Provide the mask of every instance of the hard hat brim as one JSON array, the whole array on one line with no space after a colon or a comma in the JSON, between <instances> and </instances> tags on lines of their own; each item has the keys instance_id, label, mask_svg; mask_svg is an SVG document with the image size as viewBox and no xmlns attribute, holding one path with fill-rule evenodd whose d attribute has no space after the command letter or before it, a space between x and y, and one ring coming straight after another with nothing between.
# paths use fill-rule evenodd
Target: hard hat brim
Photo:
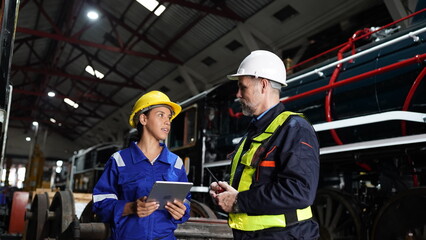
<instances>
[{"instance_id":1,"label":"hard hat brim","mask_svg":"<svg viewBox=\"0 0 426 240\"><path fill-rule=\"evenodd\" d=\"M159 101L157 102L153 102L152 105L166 105L172 108L173 114L170 120L171 121L181 112L182 108L180 105L173 102L163 101ZM129 118L129 124L134 128L136 128L136 126L133 122L133 117L134 119L135 114L144 109L144 108L140 107L142 108L138 109L134 110L134 111Z\"/></svg>"},{"instance_id":2,"label":"hard hat brim","mask_svg":"<svg viewBox=\"0 0 426 240\"><path fill-rule=\"evenodd\" d=\"M253 76L255 75L245 74L234 74L230 75L227 75L227 78L230 80L239 80L239 77L242 76ZM286 87L287 85L287 83L284 84L280 82L268 79L268 80L273 81L280 84L282 87ZM261 78L263 78L262 76Z\"/></svg>"},{"instance_id":3,"label":"hard hat brim","mask_svg":"<svg viewBox=\"0 0 426 240\"><path fill-rule=\"evenodd\" d=\"M230 80L239 80L239 77L242 76L251 76L253 75L245 74L230 74L232 75L227 75L227 78Z\"/></svg>"}]
</instances>

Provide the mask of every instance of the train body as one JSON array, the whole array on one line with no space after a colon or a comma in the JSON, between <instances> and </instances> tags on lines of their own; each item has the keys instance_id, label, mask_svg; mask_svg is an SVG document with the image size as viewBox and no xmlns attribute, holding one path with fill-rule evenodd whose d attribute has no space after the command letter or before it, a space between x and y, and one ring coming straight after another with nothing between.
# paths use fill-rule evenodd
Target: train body
<instances>
[{"instance_id":1,"label":"train body","mask_svg":"<svg viewBox=\"0 0 426 240\"><path fill-rule=\"evenodd\" d=\"M426 117L426 63L426 21L413 21L410 28L400 29L389 35L382 39L360 46L353 40L370 38L373 33L366 31L356 34L346 43L335 49L335 57L292 74L288 72L288 86L282 89L281 96L287 110L304 114L316 130L320 144L321 173L318 193L314 208L314 215L321 227L321 239L403 239L408 236L414 236L418 239L426 239L426 210L424 206L426 201ZM229 170L230 162L227 158L243 135L251 119L242 115L236 97L237 81L228 81L181 103L183 111L172 123L172 131L168 140L168 147L185 161L189 180L194 182L193 197L211 207L218 216L224 215L213 204L207 193L208 187L214 179L229 180Z\"/></svg>"},{"instance_id":2,"label":"train body","mask_svg":"<svg viewBox=\"0 0 426 240\"><path fill-rule=\"evenodd\" d=\"M314 217L320 224L321 239L426 239L426 123L426 33L425 8L411 22L411 27L398 29L395 24L391 25L393 34L386 34L386 29L357 32L348 42L333 49L335 56L309 67L294 66L287 72L288 86L282 89L281 96L287 110L304 114L314 127L320 142L320 182L316 200L313 207ZM169 148L183 159L189 180L195 184L192 190L191 216L214 218L226 218L226 214L219 210L208 195L208 186L216 179L229 180L230 161L226 156L232 152L246 130L251 118L242 115L236 96L237 81L227 81L180 103L184 110L172 121L172 130L166 142ZM71 158L73 162L74 191L89 192L98 178L109 155L120 147L114 144L107 144L86 150ZM371 40L374 33L382 39L361 45L359 43L367 38Z\"/></svg>"}]
</instances>

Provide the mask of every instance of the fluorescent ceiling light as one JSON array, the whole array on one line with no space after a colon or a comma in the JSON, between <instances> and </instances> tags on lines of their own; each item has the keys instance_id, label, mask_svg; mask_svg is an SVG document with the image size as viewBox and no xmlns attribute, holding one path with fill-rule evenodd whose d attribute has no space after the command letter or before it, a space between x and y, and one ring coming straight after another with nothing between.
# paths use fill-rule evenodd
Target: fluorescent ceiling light
<instances>
[{"instance_id":1,"label":"fluorescent ceiling light","mask_svg":"<svg viewBox=\"0 0 426 240\"><path fill-rule=\"evenodd\" d=\"M71 106L75 108L78 108L79 105L70 99L68 98L64 98L64 102Z\"/></svg>"},{"instance_id":2,"label":"fluorescent ceiling light","mask_svg":"<svg viewBox=\"0 0 426 240\"><path fill-rule=\"evenodd\" d=\"M152 12L158 6L159 2L156 0L135 0L142 5L150 11ZM164 5L160 5L157 9L158 10L155 10L154 14L158 16L162 14L162 12L166 9Z\"/></svg>"},{"instance_id":3,"label":"fluorescent ceiling light","mask_svg":"<svg viewBox=\"0 0 426 240\"><path fill-rule=\"evenodd\" d=\"M166 8L164 5L160 5L155 11L154 14L158 16L159 16L163 13Z\"/></svg>"},{"instance_id":4,"label":"fluorescent ceiling light","mask_svg":"<svg viewBox=\"0 0 426 240\"><path fill-rule=\"evenodd\" d=\"M33 121L32 124L34 126L38 126L40 124L36 121Z\"/></svg>"},{"instance_id":5,"label":"fluorescent ceiling light","mask_svg":"<svg viewBox=\"0 0 426 240\"><path fill-rule=\"evenodd\" d=\"M49 91L48 94L49 97L54 97L56 95L55 92L51 91Z\"/></svg>"},{"instance_id":6,"label":"fluorescent ceiling light","mask_svg":"<svg viewBox=\"0 0 426 240\"><path fill-rule=\"evenodd\" d=\"M102 79L104 76L105 75L100 72L94 69L90 66L88 66L90 65L86 66L85 71L87 72L93 76L98 77L96 78Z\"/></svg>"},{"instance_id":7,"label":"fluorescent ceiling light","mask_svg":"<svg viewBox=\"0 0 426 240\"><path fill-rule=\"evenodd\" d=\"M99 18L99 14L95 11L90 11L87 13L87 17L92 20L95 20Z\"/></svg>"},{"instance_id":8,"label":"fluorescent ceiling light","mask_svg":"<svg viewBox=\"0 0 426 240\"><path fill-rule=\"evenodd\" d=\"M31 137L26 137L26 141L28 142L31 141Z\"/></svg>"},{"instance_id":9,"label":"fluorescent ceiling light","mask_svg":"<svg viewBox=\"0 0 426 240\"><path fill-rule=\"evenodd\" d=\"M56 123L56 120L54 118L50 118L50 120L52 123Z\"/></svg>"}]
</instances>

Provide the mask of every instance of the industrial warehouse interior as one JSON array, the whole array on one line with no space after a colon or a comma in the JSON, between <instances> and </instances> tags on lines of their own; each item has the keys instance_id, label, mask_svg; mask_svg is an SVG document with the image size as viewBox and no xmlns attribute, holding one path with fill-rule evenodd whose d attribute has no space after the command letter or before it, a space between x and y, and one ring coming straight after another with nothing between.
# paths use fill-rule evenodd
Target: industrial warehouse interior
<instances>
[{"instance_id":1,"label":"industrial warehouse interior","mask_svg":"<svg viewBox=\"0 0 426 240\"><path fill-rule=\"evenodd\" d=\"M251 119L242 115L237 99L237 82L228 80L227 75L235 73L243 59L254 50L268 50L279 56L285 64L288 86L282 88L280 97L289 111L301 113L312 123L320 143L320 179L312 215L319 225L320 239L426 239L426 123L426 0L362 0L350 1L328 0L243 0L6 0L1 2L1 95L0 110L2 148L0 166L0 239L109 239L111 229L92 212L92 190L112 154L128 146L136 134L128 122L134 103L144 94L153 90L161 91L182 106L182 113L172 122L170 136L164 141L168 148L182 159L189 181L193 182L190 221L179 226L175 233L177 239L232 239L232 232L227 223L228 215L214 205L208 193L210 183L219 180L229 181L230 161L228 157L244 134Z\"/></svg>"}]
</instances>

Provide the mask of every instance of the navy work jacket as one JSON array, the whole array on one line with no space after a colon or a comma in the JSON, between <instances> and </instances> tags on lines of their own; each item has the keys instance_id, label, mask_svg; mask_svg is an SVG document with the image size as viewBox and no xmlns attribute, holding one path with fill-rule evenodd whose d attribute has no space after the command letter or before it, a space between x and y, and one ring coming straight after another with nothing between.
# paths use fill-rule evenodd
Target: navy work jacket
<instances>
[{"instance_id":1,"label":"navy work jacket","mask_svg":"<svg viewBox=\"0 0 426 240\"><path fill-rule=\"evenodd\" d=\"M240 211L249 215L274 215L283 214L289 210L302 209L312 205L314 201L318 184L319 176L319 146L318 139L314 130L310 123L305 119L297 115L291 115L281 127L277 129L267 147L264 151L266 153L263 160L268 161L275 161L275 167L265 166L259 166L253 176L253 181L249 190L238 193L238 204ZM314 239L319 236L317 223L311 220L308 220L303 222L297 223L300 227L294 226L273 230L280 232L276 239ZM253 138L262 133L268 126L281 112L285 111L283 103L279 103L268 111L259 120L255 119L250 125L248 130L246 143L243 151L247 151ZM241 177L242 170L240 166L237 170L234 176L233 186L236 190Z\"/></svg>"}]
</instances>

